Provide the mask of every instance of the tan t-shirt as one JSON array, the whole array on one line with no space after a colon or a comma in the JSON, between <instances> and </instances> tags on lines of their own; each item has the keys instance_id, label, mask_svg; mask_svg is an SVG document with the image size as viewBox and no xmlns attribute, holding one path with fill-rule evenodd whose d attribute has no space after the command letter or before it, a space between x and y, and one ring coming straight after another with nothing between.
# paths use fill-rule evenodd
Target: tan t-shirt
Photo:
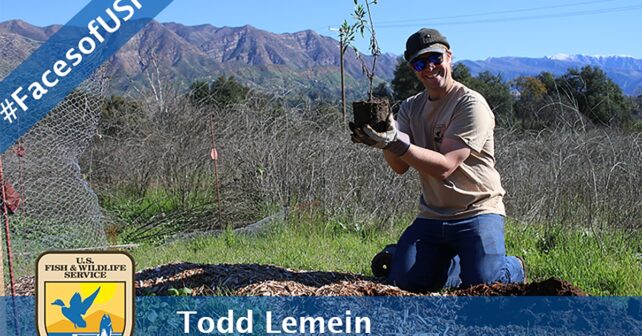
<instances>
[{"instance_id":1,"label":"tan t-shirt","mask_svg":"<svg viewBox=\"0 0 642 336\"><path fill-rule=\"evenodd\" d=\"M429 100L426 91L409 98L402 103L397 118L399 129L410 136L412 144L439 152L443 138L459 138L471 148L471 154L447 179L441 180L430 175L421 173L422 195L419 203L420 217L430 219L459 219L489 213L505 215L505 209L502 199L505 192L501 185L499 174L495 168L493 129L495 125L494 115L483 97L478 93L455 81L454 86L447 95L436 101Z\"/></svg>"}]
</instances>

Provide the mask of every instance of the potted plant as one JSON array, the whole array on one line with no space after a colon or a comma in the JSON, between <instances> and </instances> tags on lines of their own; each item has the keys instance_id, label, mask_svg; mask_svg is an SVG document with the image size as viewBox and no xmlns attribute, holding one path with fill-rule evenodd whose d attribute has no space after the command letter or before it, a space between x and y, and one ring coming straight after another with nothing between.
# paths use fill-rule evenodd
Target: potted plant
<instances>
[{"instance_id":1,"label":"potted plant","mask_svg":"<svg viewBox=\"0 0 642 336\"><path fill-rule=\"evenodd\" d=\"M359 127L368 124L375 130L381 132L386 130L386 120L390 111L389 102L385 99L380 99L373 96L373 84L375 73L377 57L381 54L376 37L375 29L371 14L370 5L376 5L378 0L364 0L365 6L361 4L361 0L354 0L355 8L353 15L354 23L350 24L345 20L339 29L340 44L341 72L341 86L343 110L343 114L345 119L345 90L343 60L348 47L352 48L361 64L362 70L369 82L368 95L368 100L364 101L356 101L352 103L354 118L354 126ZM356 31L360 34L362 38L365 38L366 31L370 36L369 50L372 56L372 64L367 64L354 44Z\"/></svg>"}]
</instances>

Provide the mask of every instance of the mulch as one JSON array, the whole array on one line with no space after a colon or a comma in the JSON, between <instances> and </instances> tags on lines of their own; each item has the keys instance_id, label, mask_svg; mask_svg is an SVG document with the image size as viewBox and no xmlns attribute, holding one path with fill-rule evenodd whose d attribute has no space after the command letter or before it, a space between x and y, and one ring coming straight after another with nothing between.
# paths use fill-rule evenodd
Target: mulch
<instances>
[{"instance_id":1,"label":"mulch","mask_svg":"<svg viewBox=\"0 0 642 336\"><path fill-rule=\"evenodd\" d=\"M198 296L223 295L248 296L416 296L420 295L441 296L587 296L582 290L563 280L555 278L526 284L502 284L480 285L436 293L417 294L402 290L395 286L387 284L380 278L368 277L351 273L294 270L271 265L245 264L199 264L182 262L162 265L137 272L135 278L136 295L167 295L170 289L191 288L191 295ZM35 294L35 277L24 277L16 281L16 294L22 296ZM12 293L8 287L6 294Z\"/></svg>"}]
</instances>

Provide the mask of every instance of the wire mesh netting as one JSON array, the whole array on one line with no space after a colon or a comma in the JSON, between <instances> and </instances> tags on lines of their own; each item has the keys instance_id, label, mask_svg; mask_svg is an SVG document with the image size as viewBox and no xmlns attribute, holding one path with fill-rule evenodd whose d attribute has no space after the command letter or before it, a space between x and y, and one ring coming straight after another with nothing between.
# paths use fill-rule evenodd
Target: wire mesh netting
<instances>
[{"instance_id":1,"label":"wire mesh netting","mask_svg":"<svg viewBox=\"0 0 642 336\"><path fill-rule=\"evenodd\" d=\"M42 251L55 249L95 248L105 246L106 241L98 198L84 179L79 164L79 158L90 143L98 127L104 83L102 72L98 71L71 93L42 120L38 123L13 146L1 155L5 190L13 189L19 198L19 205L8 215L14 271L18 275L28 275L34 273L34 261ZM11 62L0 63L0 81L30 53L9 44L0 49L0 57Z\"/></svg>"}]
</instances>

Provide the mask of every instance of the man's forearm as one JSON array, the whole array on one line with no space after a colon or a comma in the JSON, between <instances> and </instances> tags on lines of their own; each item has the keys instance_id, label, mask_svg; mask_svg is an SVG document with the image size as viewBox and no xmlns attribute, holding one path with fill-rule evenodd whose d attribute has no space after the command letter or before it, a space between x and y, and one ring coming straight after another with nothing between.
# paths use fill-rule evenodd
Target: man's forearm
<instances>
[{"instance_id":1,"label":"man's forearm","mask_svg":"<svg viewBox=\"0 0 642 336\"><path fill-rule=\"evenodd\" d=\"M411 145L408 151L400 157L401 160L421 173L430 175L442 180L447 178L470 154L470 149L461 143L454 146L446 145L449 149L445 154L435 151L417 146Z\"/></svg>"},{"instance_id":2,"label":"man's forearm","mask_svg":"<svg viewBox=\"0 0 642 336\"><path fill-rule=\"evenodd\" d=\"M403 174L409 169L409 165L405 162L399 157L393 153L387 150L383 150L384 156L385 159L388 164L395 172L399 174Z\"/></svg>"},{"instance_id":3,"label":"man's forearm","mask_svg":"<svg viewBox=\"0 0 642 336\"><path fill-rule=\"evenodd\" d=\"M407 152L403 156L399 158L402 162L409 166L411 166L420 172L434 176L438 178L442 178L444 173L448 170L448 164L444 155L438 152L417 146L411 146Z\"/></svg>"}]
</instances>

